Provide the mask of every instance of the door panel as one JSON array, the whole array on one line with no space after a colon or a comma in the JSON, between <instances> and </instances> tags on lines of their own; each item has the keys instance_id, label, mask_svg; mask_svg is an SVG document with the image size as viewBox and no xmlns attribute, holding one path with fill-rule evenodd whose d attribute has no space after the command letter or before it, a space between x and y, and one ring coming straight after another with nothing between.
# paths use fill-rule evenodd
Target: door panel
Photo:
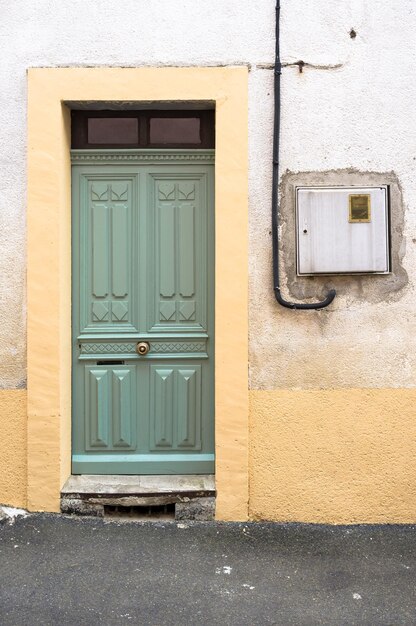
<instances>
[{"instance_id":1,"label":"door panel","mask_svg":"<svg viewBox=\"0 0 416 626\"><path fill-rule=\"evenodd\" d=\"M95 152L96 158L77 150L73 177L73 473L124 474L212 473L214 469L214 271L213 152L189 151L133 151ZM139 356L135 349L138 341L147 341L151 348L146 356Z\"/></svg>"},{"instance_id":2,"label":"door panel","mask_svg":"<svg viewBox=\"0 0 416 626\"><path fill-rule=\"evenodd\" d=\"M172 449L173 444L174 395L174 373L172 368L162 367L151 368L150 407L150 417L153 428L150 435L151 449L166 448Z\"/></svg>"},{"instance_id":3,"label":"door panel","mask_svg":"<svg viewBox=\"0 0 416 626\"><path fill-rule=\"evenodd\" d=\"M136 402L135 365L128 367L85 366L85 430L87 450L103 449L107 450L119 448L127 449L135 447L135 426Z\"/></svg>"},{"instance_id":4,"label":"door panel","mask_svg":"<svg viewBox=\"0 0 416 626\"><path fill-rule=\"evenodd\" d=\"M136 393L135 374L135 366L128 368L118 368L112 371L112 414L113 436L113 447L126 449L135 447L135 421L133 418L137 410L135 400Z\"/></svg>"},{"instance_id":5,"label":"door panel","mask_svg":"<svg viewBox=\"0 0 416 626\"><path fill-rule=\"evenodd\" d=\"M86 369L85 400L85 414L90 417L86 422L86 440L88 449L100 448L105 449L109 448L110 415L110 407L109 403L110 397L110 391L109 372L105 369L98 369L90 367Z\"/></svg>"},{"instance_id":6,"label":"door panel","mask_svg":"<svg viewBox=\"0 0 416 626\"><path fill-rule=\"evenodd\" d=\"M182 366L177 373L177 436L178 448L184 448L197 450L200 449L201 410L200 366L195 366L184 369Z\"/></svg>"},{"instance_id":7,"label":"door panel","mask_svg":"<svg viewBox=\"0 0 416 626\"><path fill-rule=\"evenodd\" d=\"M179 294L183 297L190 297L194 296L195 290L195 256L194 252L195 246L194 238L195 230L195 207L192 205L181 205L179 208L179 288Z\"/></svg>"},{"instance_id":8,"label":"door panel","mask_svg":"<svg viewBox=\"0 0 416 626\"><path fill-rule=\"evenodd\" d=\"M208 267L209 257L207 249L208 213L200 209L206 203L207 183L207 174L183 174L169 177L165 174L154 178L150 187L149 213L148 217L150 241L148 265L151 276L150 284L154 290L149 299L149 332L160 332L207 331L207 274L213 269Z\"/></svg>"},{"instance_id":9,"label":"door panel","mask_svg":"<svg viewBox=\"0 0 416 626\"><path fill-rule=\"evenodd\" d=\"M152 450L168 449L173 450L189 449L200 450L201 446L200 438L202 413L201 408L201 366L192 364L187 367L182 365L169 367L164 365L151 366L150 395L150 422L153 426L150 437Z\"/></svg>"},{"instance_id":10,"label":"door panel","mask_svg":"<svg viewBox=\"0 0 416 626\"><path fill-rule=\"evenodd\" d=\"M134 297L137 262L135 258L136 245L133 240L137 217L135 206L137 202L137 175L119 179L98 173L82 176L79 180L79 221L80 261L83 271L79 277L79 284L81 308L80 328L85 331L118 332L119 328L126 331L136 331Z\"/></svg>"}]
</instances>

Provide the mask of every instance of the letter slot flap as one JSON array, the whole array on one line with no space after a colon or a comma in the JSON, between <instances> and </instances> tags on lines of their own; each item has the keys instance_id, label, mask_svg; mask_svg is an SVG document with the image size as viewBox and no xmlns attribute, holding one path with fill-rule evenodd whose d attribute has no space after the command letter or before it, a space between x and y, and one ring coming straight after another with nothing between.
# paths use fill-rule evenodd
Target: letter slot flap
<instances>
[{"instance_id":1,"label":"letter slot flap","mask_svg":"<svg viewBox=\"0 0 416 626\"><path fill-rule=\"evenodd\" d=\"M387 185L377 187L296 187L296 230L297 252L297 275L375 273L390 273L390 263L388 189Z\"/></svg>"}]
</instances>

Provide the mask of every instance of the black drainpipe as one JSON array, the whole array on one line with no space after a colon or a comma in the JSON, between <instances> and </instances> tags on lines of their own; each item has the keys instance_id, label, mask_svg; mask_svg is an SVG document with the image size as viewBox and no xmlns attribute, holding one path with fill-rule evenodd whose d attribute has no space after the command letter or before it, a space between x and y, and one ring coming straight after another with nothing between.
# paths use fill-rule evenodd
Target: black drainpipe
<instances>
[{"instance_id":1,"label":"black drainpipe","mask_svg":"<svg viewBox=\"0 0 416 626\"><path fill-rule=\"evenodd\" d=\"M278 200L279 168L280 115L281 104L280 101L280 81L281 71L280 48L280 2L277 0L276 7L276 21L275 28L276 40L274 74L274 121L273 144L273 164L272 187L272 238L273 260L273 271L274 291L277 302L284 307L292 309L321 309L329 305L334 299L337 292L333 289L330 290L325 298L322 302L312 303L298 303L286 301L281 294L279 274L279 250L278 215L279 211Z\"/></svg>"}]
</instances>

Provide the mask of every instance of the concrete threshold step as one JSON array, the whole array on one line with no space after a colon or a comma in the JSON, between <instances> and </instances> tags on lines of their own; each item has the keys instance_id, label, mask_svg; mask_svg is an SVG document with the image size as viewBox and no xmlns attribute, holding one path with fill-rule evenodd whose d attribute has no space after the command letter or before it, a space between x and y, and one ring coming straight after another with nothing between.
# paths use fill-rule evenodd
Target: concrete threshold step
<instances>
[{"instance_id":1,"label":"concrete threshold step","mask_svg":"<svg viewBox=\"0 0 416 626\"><path fill-rule=\"evenodd\" d=\"M72 475L61 489L61 509L62 513L114 517L115 512L119 517L125 516L132 519L158 519L169 511L169 517L178 520L212 520L215 515L215 477L211 475L131 476L120 475Z\"/></svg>"}]
</instances>

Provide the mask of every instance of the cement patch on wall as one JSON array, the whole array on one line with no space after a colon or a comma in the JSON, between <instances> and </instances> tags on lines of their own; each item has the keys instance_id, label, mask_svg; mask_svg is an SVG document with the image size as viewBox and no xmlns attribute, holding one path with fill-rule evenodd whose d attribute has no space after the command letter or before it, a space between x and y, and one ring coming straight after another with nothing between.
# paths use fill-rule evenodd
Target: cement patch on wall
<instances>
[{"instance_id":1,"label":"cement patch on wall","mask_svg":"<svg viewBox=\"0 0 416 626\"><path fill-rule=\"evenodd\" d=\"M397 176L393 173L360 172L353 169L318 172L284 172L281 183L280 220L281 229L282 271L282 282L291 298L300 301L316 300L324 296L330 288L334 288L341 294L347 293L357 301L376 302L390 302L400 299L403 294L403 289L408 283L407 273L402 264L405 252L404 223L404 211L401 188ZM300 186L360 186L364 187L388 185L390 198L391 248L391 273L386 275L378 275L306 276L302 277L296 275L296 237L295 214L295 187Z\"/></svg>"}]
</instances>

